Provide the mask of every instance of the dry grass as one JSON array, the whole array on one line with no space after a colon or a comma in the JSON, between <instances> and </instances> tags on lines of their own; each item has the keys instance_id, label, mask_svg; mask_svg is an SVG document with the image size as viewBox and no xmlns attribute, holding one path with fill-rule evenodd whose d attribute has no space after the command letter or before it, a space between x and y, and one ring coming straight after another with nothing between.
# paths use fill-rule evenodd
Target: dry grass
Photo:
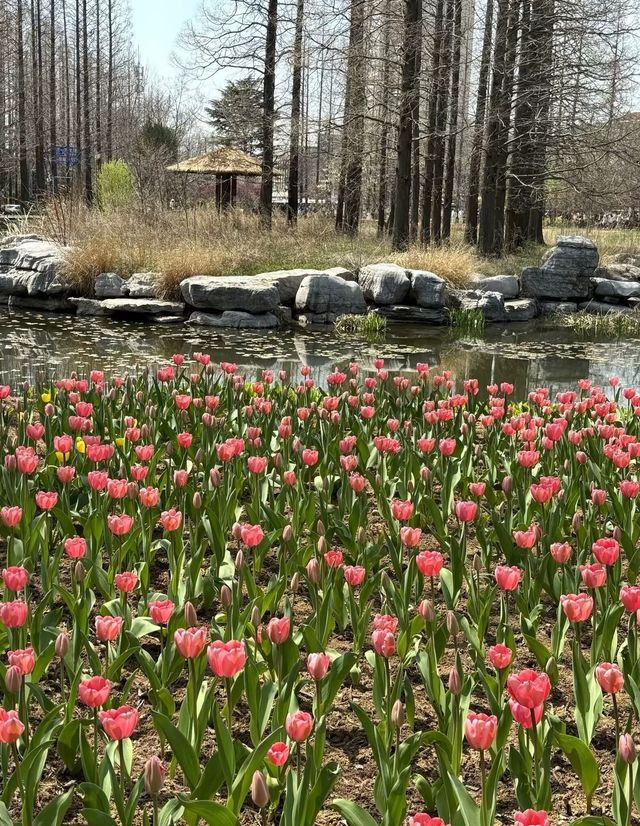
<instances>
[{"instance_id":1,"label":"dry grass","mask_svg":"<svg viewBox=\"0 0 640 826\"><path fill-rule=\"evenodd\" d=\"M119 212L90 211L64 202L57 202L29 222L29 231L41 231L71 247L64 273L79 294L91 294L96 276L103 272L116 272L124 277L140 271L162 272L164 296L170 297L178 295L180 281L192 275L252 275L262 272L300 267L320 269L336 266L356 269L367 263L391 261L407 267L435 272L457 288L467 286L473 273L497 274L518 273L525 266L539 263L545 247L533 246L501 259L482 259L472 247L462 244L462 226L455 225L452 244L424 249L416 244L403 253L392 252L388 238L378 239L373 226L365 222L358 237L352 239L336 232L330 218L319 215L301 218L296 229L290 230L282 216L276 216L272 232L264 232L255 214L236 211L221 217L211 205L188 210L146 210L142 208ZM597 242L604 260L619 252L640 248L640 231L583 230L556 226L545 230L545 240L552 245L557 234L587 234Z\"/></svg>"}]
</instances>

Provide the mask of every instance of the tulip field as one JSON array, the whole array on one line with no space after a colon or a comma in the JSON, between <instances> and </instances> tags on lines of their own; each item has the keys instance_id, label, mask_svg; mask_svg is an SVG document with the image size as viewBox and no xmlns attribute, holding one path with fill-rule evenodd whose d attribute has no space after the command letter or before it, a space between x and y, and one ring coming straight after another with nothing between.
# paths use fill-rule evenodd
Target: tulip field
<instances>
[{"instance_id":1,"label":"tulip field","mask_svg":"<svg viewBox=\"0 0 640 826\"><path fill-rule=\"evenodd\" d=\"M635 741L640 738L640 516L640 393L612 378L605 388L577 379L575 389L556 393L540 387L519 401L506 381L486 388L419 363L414 371L391 375L380 358L368 367L354 363L329 375L326 391L316 385L311 368L247 380L234 364L214 365L205 353L193 353L134 376L73 375L43 384L0 385L0 554L3 588L0 606L0 826L170 826L174 824L320 826L557 826L623 826L640 822L640 783Z\"/></svg>"}]
</instances>

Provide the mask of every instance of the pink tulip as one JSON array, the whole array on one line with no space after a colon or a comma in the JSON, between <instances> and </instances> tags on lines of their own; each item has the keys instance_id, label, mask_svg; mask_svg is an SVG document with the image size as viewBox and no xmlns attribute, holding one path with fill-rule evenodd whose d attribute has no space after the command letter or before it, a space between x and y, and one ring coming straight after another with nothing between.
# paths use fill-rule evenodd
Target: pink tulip
<instances>
[{"instance_id":1,"label":"pink tulip","mask_svg":"<svg viewBox=\"0 0 640 826\"><path fill-rule=\"evenodd\" d=\"M216 640L208 646L207 653L207 657L209 665L212 671L216 676L230 679L243 670L247 657L244 642L236 640L231 640L227 642Z\"/></svg>"},{"instance_id":2,"label":"pink tulip","mask_svg":"<svg viewBox=\"0 0 640 826\"><path fill-rule=\"evenodd\" d=\"M497 718L493 715L487 715L483 713L479 713L469 712L465 721L464 728L465 737L471 747L480 750L485 750L491 747L495 739L497 731Z\"/></svg>"},{"instance_id":3,"label":"pink tulip","mask_svg":"<svg viewBox=\"0 0 640 826\"><path fill-rule=\"evenodd\" d=\"M308 738L313 728L313 718L308 712L298 711L297 712L288 714L285 723L285 729L290 739L297 743L302 743Z\"/></svg>"},{"instance_id":4,"label":"pink tulip","mask_svg":"<svg viewBox=\"0 0 640 826\"><path fill-rule=\"evenodd\" d=\"M306 663L306 668L311 677L316 681L322 680L326 675L332 662L329 656L323 653L312 653L308 655Z\"/></svg>"},{"instance_id":5,"label":"pink tulip","mask_svg":"<svg viewBox=\"0 0 640 826\"><path fill-rule=\"evenodd\" d=\"M130 737L137 725L139 719L137 710L128 705L123 705L118 708L100 712L98 716L101 724L107 735L114 740L121 740Z\"/></svg>"},{"instance_id":6,"label":"pink tulip","mask_svg":"<svg viewBox=\"0 0 640 826\"><path fill-rule=\"evenodd\" d=\"M187 659L193 659L199 656L204 649L207 637L207 629L203 627L191 627L189 628L176 630L174 637L176 647L181 656Z\"/></svg>"}]
</instances>

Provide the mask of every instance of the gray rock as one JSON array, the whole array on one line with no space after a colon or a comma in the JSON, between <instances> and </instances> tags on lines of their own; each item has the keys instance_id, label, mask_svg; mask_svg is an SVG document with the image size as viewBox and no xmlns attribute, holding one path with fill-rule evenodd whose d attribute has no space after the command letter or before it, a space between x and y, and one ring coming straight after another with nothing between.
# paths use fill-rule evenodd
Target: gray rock
<instances>
[{"instance_id":1,"label":"gray rock","mask_svg":"<svg viewBox=\"0 0 640 826\"><path fill-rule=\"evenodd\" d=\"M578 304L578 310L593 314L602 315L606 315L610 313L622 313L627 314L633 312L633 308L619 305L614 305L601 301L591 300L586 302L582 302Z\"/></svg>"},{"instance_id":2,"label":"gray rock","mask_svg":"<svg viewBox=\"0 0 640 826\"><path fill-rule=\"evenodd\" d=\"M611 264L600 266L594 271L594 277L599 278L617 281L627 281L640 282L640 266L629 262L617 262ZM640 261L640 257L634 260Z\"/></svg>"},{"instance_id":3,"label":"gray rock","mask_svg":"<svg viewBox=\"0 0 640 826\"><path fill-rule=\"evenodd\" d=\"M344 314L350 313L361 314L366 312L366 304L361 287L357 283L348 281L333 275L311 275L305 277L301 283L296 295L295 306L299 313L316 315L325 313Z\"/></svg>"},{"instance_id":4,"label":"gray rock","mask_svg":"<svg viewBox=\"0 0 640 826\"><path fill-rule=\"evenodd\" d=\"M640 297L640 282L628 281L619 281L600 278L594 278L593 282L595 286L594 295L599 298L611 298L626 299L634 297Z\"/></svg>"},{"instance_id":5,"label":"gray rock","mask_svg":"<svg viewBox=\"0 0 640 826\"><path fill-rule=\"evenodd\" d=\"M286 325L291 324L293 317L292 307L283 305L279 305L274 309L274 314L281 324Z\"/></svg>"},{"instance_id":6,"label":"gray rock","mask_svg":"<svg viewBox=\"0 0 640 826\"><path fill-rule=\"evenodd\" d=\"M365 266L359 272L358 281L366 299L378 305L385 305L400 304L407 295L411 286L411 282L406 270L395 264L379 263Z\"/></svg>"},{"instance_id":7,"label":"gray rock","mask_svg":"<svg viewBox=\"0 0 640 826\"><path fill-rule=\"evenodd\" d=\"M504 305L505 315L505 320L510 322L523 321L527 321L535 318L538 314L538 305L535 299L516 299L505 301Z\"/></svg>"},{"instance_id":8,"label":"gray rock","mask_svg":"<svg viewBox=\"0 0 640 826\"><path fill-rule=\"evenodd\" d=\"M520 291L520 285L519 278L515 275L503 275L489 276L478 274L474 277L472 284L476 291L487 292L485 291L501 293L506 299L511 298L517 298Z\"/></svg>"},{"instance_id":9,"label":"gray rock","mask_svg":"<svg viewBox=\"0 0 640 826\"><path fill-rule=\"evenodd\" d=\"M188 321L191 324L214 327L218 327L240 329L269 329L279 327L279 322L275 315L271 313L254 314L242 311L225 311L218 315L199 312L192 313Z\"/></svg>"},{"instance_id":10,"label":"gray rock","mask_svg":"<svg viewBox=\"0 0 640 826\"><path fill-rule=\"evenodd\" d=\"M181 302L167 301L156 299L115 298L111 299L107 299L102 302L104 308L111 314L148 315L178 315L184 312L184 306Z\"/></svg>"},{"instance_id":11,"label":"gray rock","mask_svg":"<svg viewBox=\"0 0 640 826\"><path fill-rule=\"evenodd\" d=\"M482 310L486 321L500 321L504 319L505 311L505 304L503 294L496 292L482 292L481 291L450 291L450 304L458 309L465 310Z\"/></svg>"},{"instance_id":12,"label":"gray rock","mask_svg":"<svg viewBox=\"0 0 640 826\"><path fill-rule=\"evenodd\" d=\"M295 320L300 326L325 325L334 325L338 318L338 313L305 313L298 316Z\"/></svg>"},{"instance_id":13,"label":"gray rock","mask_svg":"<svg viewBox=\"0 0 640 826\"><path fill-rule=\"evenodd\" d=\"M158 289L159 283L162 277L160 273L147 272L145 273L135 273L126 280L124 284L124 294L134 298L158 298Z\"/></svg>"},{"instance_id":14,"label":"gray rock","mask_svg":"<svg viewBox=\"0 0 640 826\"><path fill-rule=\"evenodd\" d=\"M591 280L599 261L597 248L592 240L579 236L560 236L553 248L546 253L540 267L528 267L523 270L521 280L523 296L557 299L585 299L591 296Z\"/></svg>"},{"instance_id":15,"label":"gray rock","mask_svg":"<svg viewBox=\"0 0 640 826\"><path fill-rule=\"evenodd\" d=\"M448 313L444 307L438 308L419 307L407 305L392 305L390 306L383 306L374 308L373 312L383 316L391 321L409 323L432 325L443 325L448 323Z\"/></svg>"},{"instance_id":16,"label":"gray rock","mask_svg":"<svg viewBox=\"0 0 640 826\"><path fill-rule=\"evenodd\" d=\"M96 277L94 284L94 292L96 297L100 299L121 297L125 295L125 281L117 273L102 273Z\"/></svg>"},{"instance_id":17,"label":"gray rock","mask_svg":"<svg viewBox=\"0 0 640 826\"><path fill-rule=\"evenodd\" d=\"M105 302L95 299L77 297L73 297L68 300L76 307L77 315L80 316L106 316L110 315L109 310L104 306Z\"/></svg>"},{"instance_id":18,"label":"gray rock","mask_svg":"<svg viewBox=\"0 0 640 826\"><path fill-rule=\"evenodd\" d=\"M576 302L546 301L541 301L539 304L541 315L546 316L551 316L555 314L568 314L577 312L578 306Z\"/></svg>"},{"instance_id":19,"label":"gray rock","mask_svg":"<svg viewBox=\"0 0 640 826\"><path fill-rule=\"evenodd\" d=\"M21 309L42 312L76 313L76 306L63 296L50 296L42 295L38 296L24 295L11 295L8 299L8 307L10 310L15 309Z\"/></svg>"},{"instance_id":20,"label":"gray rock","mask_svg":"<svg viewBox=\"0 0 640 826\"><path fill-rule=\"evenodd\" d=\"M20 237L14 243L0 250L0 264L8 264L17 269L32 270L48 275L55 276L58 269L64 258L64 249L59 245L53 242L38 238L30 237Z\"/></svg>"},{"instance_id":21,"label":"gray rock","mask_svg":"<svg viewBox=\"0 0 640 826\"><path fill-rule=\"evenodd\" d=\"M295 269L291 270L287 270L268 272L258 274L253 277L264 284L275 286L278 291L279 297L279 302L284 305L293 305L297 291L305 277L309 275L324 275L325 271L310 269Z\"/></svg>"},{"instance_id":22,"label":"gray rock","mask_svg":"<svg viewBox=\"0 0 640 826\"><path fill-rule=\"evenodd\" d=\"M11 269L5 272L0 273L0 294L10 295L53 296L62 295L65 291L65 286L60 276L53 271L46 272L18 269Z\"/></svg>"},{"instance_id":23,"label":"gray rock","mask_svg":"<svg viewBox=\"0 0 640 826\"><path fill-rule=\"evenodd\" d=\"M329 275L333 275L343 279L347 281L357 281L357 274L354 272L343 267L337 266L324 270L325 273Z\"/></svg>"},{"instance_id":24,"label":"gray rock","mask_svg":"<svg viewBox=\"0 0 640 826\"><path fill-rule=\"evenodd\" d=\"M212 277L203 275L190 277L180 283L183 298L190 305L199 309L223 311L228 310L239 310L251 313L263 313L273 311L280 302L279 292L275 285L266 283L254 277L237 276Z\"/></svg>"},{"instance_id":25,"label":"gray rock","mask_svg":"<svg viewBox=\"0 0 640 826\"><path fill-rule=\"evenodd\" d=\"M416 304L423 308L431 308L438 309L445 307L447 296L447 285L444 279L429 271L409 270L411 281L411 297Z\"/></svg>"}]
</instances>

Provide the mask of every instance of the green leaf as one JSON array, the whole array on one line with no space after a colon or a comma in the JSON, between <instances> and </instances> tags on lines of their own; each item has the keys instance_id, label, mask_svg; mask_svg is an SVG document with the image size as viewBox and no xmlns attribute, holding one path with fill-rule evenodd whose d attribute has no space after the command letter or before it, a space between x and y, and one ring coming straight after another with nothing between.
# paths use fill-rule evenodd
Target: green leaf
<instances>
[{"instance_id":1,"label":"green leaf","mask_svg":"<svg viewBox=\"0 0 640 826\"><path fill-rule=\"evenodd\" d=\"M471 797L462 782L451 771L449 774L449 781L453 787L459 802L460 810L465 826L480 826L481 820L481 813L480 808Z\"/></svg>"},{"instance_id":2,"label":"green leaf","mask_svg":"<svg viewBox=\"0 0 640 826\"><path fill-rule=\"evenodd\" d=\"M153 719L157 730L165 736L177 761L182 769L190 789L193 790L197 785L200 779L201 769L198 758L195 751L185 736L172 724L168 718L158 712L152 712Z\"/></svg>"},{"instance_id":3,"label":"green leaf","mask_svg":"<svg viewBox=\"0 0 640 826\"><path fill-rule=\"evenodd\" d=\"M238 826L238 819L230 810L215 802L204 800L189 800L183 797L179 797L180 801L184 808L185 813L190 813L194 814L211 826Z\"/></svg>"},{"instance_id":4,"label":"green leaf","mask_svg":"<svg viewBox=\"0 0 640 826\"><path fill-rule=\"evenodd\" d=\"M590 748L579 738L569 735L554 731L553 737L557 745L565 755L578 775L584 791L587 803L587 810L589 809L593 795L598 786L600 778L598 764Z\"/></svg>"},{"instance_id":5,"label":"green leaf","mask_svg":"<svg viewBox=\"0 0 640 826\"><path fill-rule=\"evenodd\" d=\"M74 791L72 787L69 791L56 798L42 809L34 821L34 826L60 826L64 821L64 817L71 803Z\"/></svg>"},{"instance_id":6,"label":"green leaf","mask_svg":"<svg viewBox=\"0 0 640 826\"><path fill-rule=\"evenodd\" d=\"M80 811L80 813L84 818L89 826L117 826L116 822L113 818L101 811L87 808Z\"/></svg>"},{"instance_id":7,"label":"green leaf","mask_svg":"<svg viewBox=\"0 0 640 826\"><path fill-rule=\"evenodd\" d=\"M379 826L371 815L355 803L345 799L337 799L333 801L332 807L347 821L348 826Z\"/></svg>"}]
</instances>

